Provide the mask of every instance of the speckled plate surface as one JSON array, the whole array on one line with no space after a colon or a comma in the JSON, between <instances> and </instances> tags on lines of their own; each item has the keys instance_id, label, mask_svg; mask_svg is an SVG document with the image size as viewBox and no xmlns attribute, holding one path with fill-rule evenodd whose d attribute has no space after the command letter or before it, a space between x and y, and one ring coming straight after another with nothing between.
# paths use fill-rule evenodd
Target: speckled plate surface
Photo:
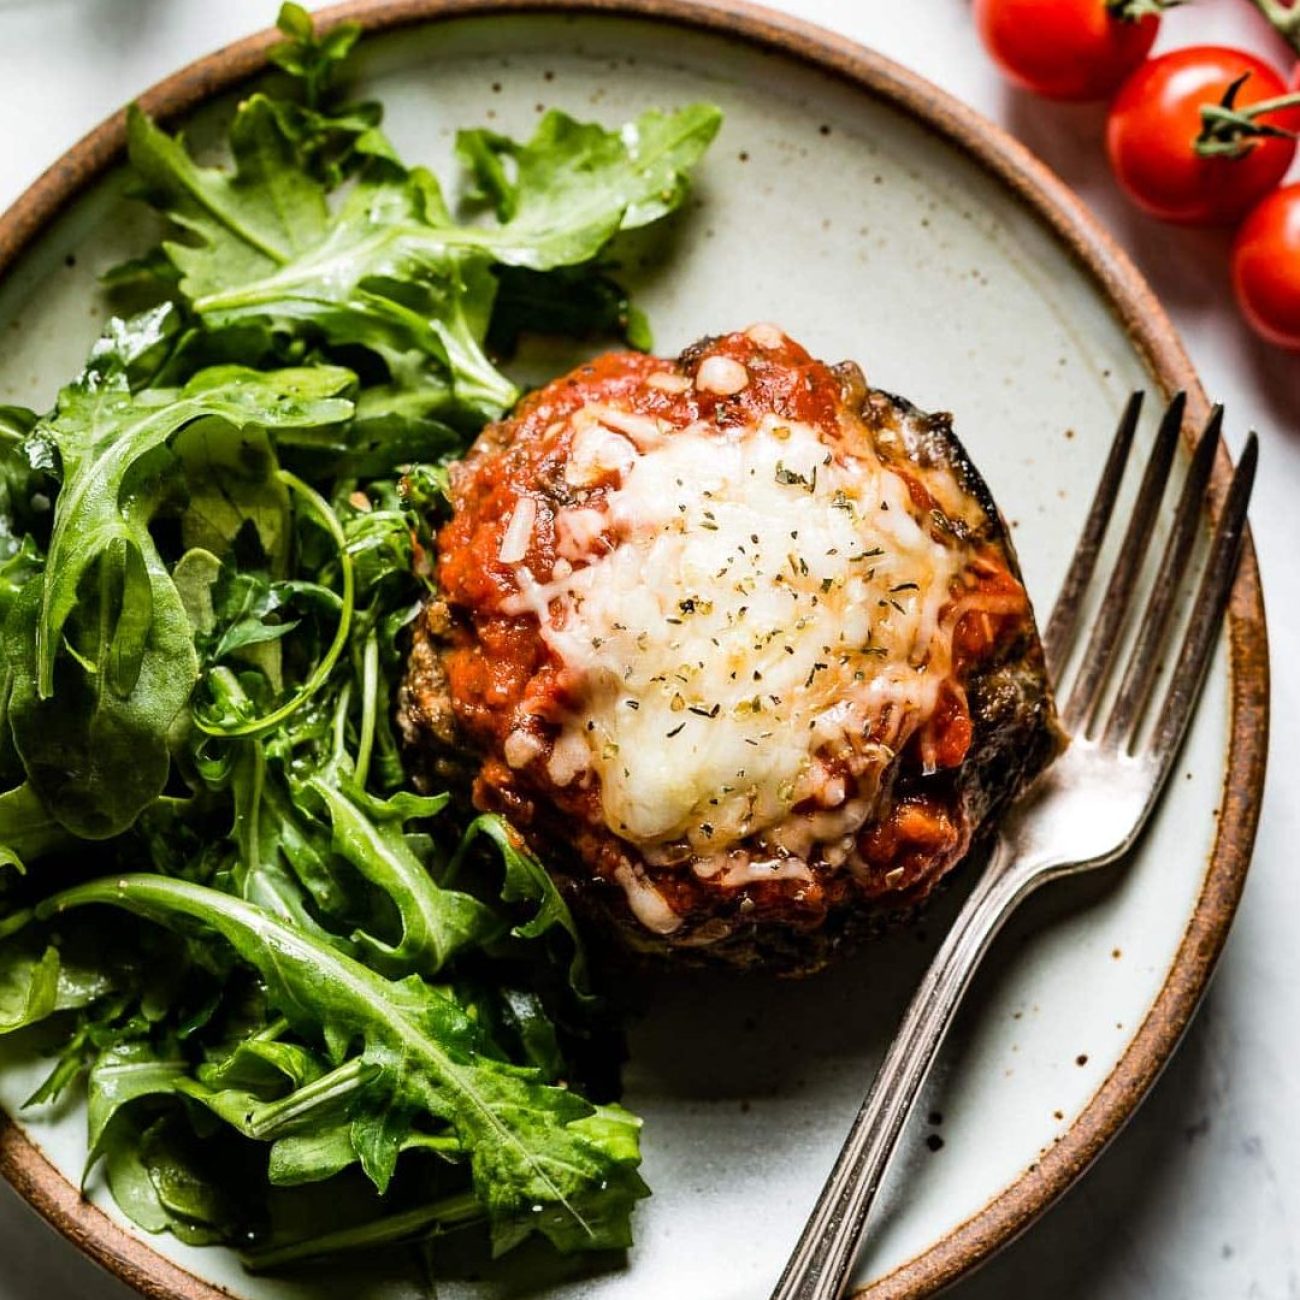
<instances>
[{"instance_id":1,"label":"speckled plate surface","mask_svg":"<svg viewBox=\"0 0 1300 1300\"><path fill-rule=\"evenodd\" d=\"M1189 389L1194 420L1207 404L1167 320L1134 271L1070 195L1013 142L924 82L839 39L760 10L659 0L400 0L340 9L374 29L360 52L361 88L386 102L390 131L405 156L444 168L455 127L481 122L525 134L546 106L615 123L647 106L710 97L728 114L687 211L628 268L664 352L702 335L772 318L825 359L857 358L873 383L956 415L957 428L1011 522L1031 594L1046 609L1065 566L1118 411L1131 388ZM859 1273L870 1298L928 1295L1008 1241L1078 1177L1140 1101L1189 1020L1225 936L1246 871L1262 782L1267 720L1267 652L1257 571L1249 548L1234 596L1233 616L1172 790L1134 860L1102 879L1058 886L1034 899L1005 934L976 984L887 1183ZM540 1296L580 1300L745 1300L768 1293L906 1001L964 887L959 881L920 923L834 971L802 984L713 976L660 979L632 1033L626 1102L645 1116L645 1173L656 1195L637 1212L637 1245L626 1260L565 1261L527 1250L485 1275L441 1284L443 1300ZM148 224L123 197L120 117L77 146L0 221L0 399L42 407L79 363L99 325L95 275L148 238ZM424 1293L402 1253L280 1280L246 1276L234 1255L124 1230L102 1187L75 1191L85 1153L84 1117L78 1111L0 1118L0 1171L80 1246L150 1296L409 1297ZM264 66L265 35L224 50L148 92L146 106L210 139L235 90ZM13 1040L0 1047L0 1107L14 1115L42 1070Z\"/></svg>"}]
</instances>

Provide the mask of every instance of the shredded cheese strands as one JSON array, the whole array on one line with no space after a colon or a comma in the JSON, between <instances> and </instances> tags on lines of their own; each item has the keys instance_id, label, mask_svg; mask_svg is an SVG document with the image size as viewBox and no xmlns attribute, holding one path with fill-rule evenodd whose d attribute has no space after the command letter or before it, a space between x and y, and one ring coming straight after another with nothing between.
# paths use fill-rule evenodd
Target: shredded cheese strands
<instances>
[{"instance_id":1,"label":"shredded cheese strands","mask_svg":"<svg viewBox=\"0 0 1300 1300\"><path fill-rule=\"evenodd\" d=\"M515 564L523 560L527 552L537 514L537 503L533 497L523 496L518 500L502 537L499 549L498 560L505 565Z\"/></svg>"},{"instance_id":2,"label":"shredded cheese strands","mask_svg":"<svg viewBox=\"0 0 1300 1300\"><path fill-rule=\"evenodd\" d=\"M597 425L619 441L619 454L595 457L615 481L600 511L588 502L559 512L554 525L567 561L545 585L517 564L518 593L506 611L534 615L544 640L569 671L581 702L564 724L549 761L550 779L563 786L590 770L598 776L606 824L652 863L679 860L682 842L703 859L717 854L728 884L762 878L762 867L743 868L725 858L727 848L752 835L771 850L806 860L820 843L828 860L845 860L852 835L873 813L878 778L909 735L931 715L950 663L953 620L942 614L967 555L933 540L902 479L873 457L834 455L815 427L765 417L756 427L720 429L701 424L659 438L641 416L583 409L571 421L583 442ZM648 882L622 880L643 922L657 930L667 920L644 897ZM502 557L519 552L519 502L502 541ZM818 754L846 755L854 780L828 768ZM603 554L582 544L602 531L618 543ZM792 814L806 800L816 811Z\"/></svg>"}]
</instances>

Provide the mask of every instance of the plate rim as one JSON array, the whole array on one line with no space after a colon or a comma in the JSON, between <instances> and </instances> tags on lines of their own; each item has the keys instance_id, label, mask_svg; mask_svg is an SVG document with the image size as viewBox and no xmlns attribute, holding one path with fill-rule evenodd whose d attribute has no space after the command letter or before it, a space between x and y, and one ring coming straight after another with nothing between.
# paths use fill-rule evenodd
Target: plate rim
<instances>
[{"instance_id":1,"label":"plate rim","mask_svg":"<svg viewBox=\"0 0 1300 1300\"><path fill-rule=\"evenodd\" d=\"M1177 1046L1211 978L1244 886L1260 812L1269 726L1269 666L1266 621L1258 566L1249 530L1229 607L1230 727L1218 829L1194 910L1157 997L1111 1073L1055 1144L977 1212L918 1255L858 1291L852 1300L921 1300L976 1268L1023 1232L1077 1181L1136 1110ZM369 33L468 18L529 14L640 19L692 29L801 62L896 108L971 156L1043 220L1094 281L1167 397L1180 389L1188 394L1188 429L1201 426L1211 410L1205 392L1170 319L1134 263L1070 188L1001 127L920 76L865 46L799 18L742 0L345 0L313 15L322 29L355 20ZM15 1121L0 1110L0 1172L21 1197L84 1253L145 1296L161 1300L228 1300L229 1293L164 1256L83 1197ZM0 277L6 275L58 216L125 156L125 113L119 109L65 152L0 217ZM175 119L267 70L267 51L281 36L267 28L189 63L139 96L136 102L162 121ZM1212 516L1221 508L1232 465L1221 440L1212 477Z\"/></svg>"}]
</instances>

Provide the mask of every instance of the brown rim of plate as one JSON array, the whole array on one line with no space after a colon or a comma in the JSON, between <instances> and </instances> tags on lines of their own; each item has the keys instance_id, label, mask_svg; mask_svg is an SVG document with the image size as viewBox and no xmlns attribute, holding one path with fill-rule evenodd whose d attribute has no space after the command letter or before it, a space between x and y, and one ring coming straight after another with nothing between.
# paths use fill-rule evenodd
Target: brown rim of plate
<instances>
[{"instance_id":1,"label":"brown rim of plate","mask_svg":"<svg viewBox=\"0 0 1300 1300\"><path fill-rule=\"evenodd\" d=\"M1231 710L1229 751L1218 830L1200 896L1166 980L1149 1013L1110 1075L1061 1139L986 1206L921 1254L854 1294L856 1300L918 1300L953 1282L1015 1238L1076 1181L1130 1117L1169 1059L1208 984L1244 886L1258 820L1267 751L1269 673L1265 615L1256 555L1248 535L1229 609ZM321 28L356 20L368 33L476 16L537 14L627 17L669 23L731 39L809 65L917 118L1012 188L1048 224L1101 288L1166 395L1182 389L1188 394L1188 430L1200 427L1210 411L1206 396L1171 322L1132 262L1067 186L1007 133L921 77L852 41L803 21L739 0L351 0L315 15ZM79 1248L142 1294L162 1300L222 1300L230 1294L172 1263L87 1201L9 1118L0 1112L0 1171L24 1198ZM0 219L0 275L4 274L62 211L125 156L125 118L119 111L96 128L39 177ZM141 95L138 102L159 120L175 119L265 70L267 51L280 35L267 29L188 65ZM1213 477L1214 511L1221 503L1232 465L1221 443Z\"/></svg>"}]
</instances>

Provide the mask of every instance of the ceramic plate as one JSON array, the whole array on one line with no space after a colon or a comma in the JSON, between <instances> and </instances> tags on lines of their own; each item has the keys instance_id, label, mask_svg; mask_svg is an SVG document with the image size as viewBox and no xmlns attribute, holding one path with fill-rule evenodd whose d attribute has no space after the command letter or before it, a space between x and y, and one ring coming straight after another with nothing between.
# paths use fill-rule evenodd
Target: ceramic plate
<instances>
[{"instance_id":1,"label":"ceramic plate","mask_svg":"<svg viewBox=\"0 0 1300 1300\"><path fill-rule=\"evenodd\" d=\"M346 9L373 30L359 53L361 90L385 101L390 131L405 157L445 168L455 127L481 122L526 135L547 106L616 123L647 107L710 97L726 110L726 125L702 168L691 206L628 272L666 353L702 335L773 317L822 358L858 358L873 382L931 409L947 409L1012 525L1030 591L1045 610L1062 575L1118 412L1131 389L1190 390L1192 419L1204 418L1205 399L1167 320L1132 268L1065 189L1008 138L928 85L874 55L785 18L729 4L726 11L670 0L404 0ZM973 990L888 1180L859 1270L868 1297L927 1295L1007 1241L1077 1178L1138 1103L1184 1028L1211 971L1242 885L1255 823L1266 730L1266 650L1257 570L1248 548L1223 643L1174 785L1138 855L1103 879L1059 885L1035 899L1002 937ZM580 1300L751 1300L772 1286L906 1000L964 890L959 881L920 923L827 975L800 984L714 976L660 979L632 1033L625 1100L645 1118L645 1173L656 1194L636 1213L637 1244L626 1261L574 1263L527 1251L481 1279L453 1279L438 1290L443 1300L530 1295ZM148 239L148 223L123 196L120 117L73 149L0 223L1 401L47 406L59 381L75 371L99 325L95 275ZM83 1115L17 1111L42 1069L9 1042L0 1061L0 1103L18 1119L0 1128L0 1165L26 1196L84 1248L150 1295L198 1297L416 1296L419 1282L400 1251L351 1272L337 1265L287 1281L247 1277L234 1255L124 1230L102 1187L92 1183L87 1204L74 1191L85 1153ZM264 66L264 35L190 67L143 98L153 110L210 140L236 89Z\"/></svg>"}]
</instances>

